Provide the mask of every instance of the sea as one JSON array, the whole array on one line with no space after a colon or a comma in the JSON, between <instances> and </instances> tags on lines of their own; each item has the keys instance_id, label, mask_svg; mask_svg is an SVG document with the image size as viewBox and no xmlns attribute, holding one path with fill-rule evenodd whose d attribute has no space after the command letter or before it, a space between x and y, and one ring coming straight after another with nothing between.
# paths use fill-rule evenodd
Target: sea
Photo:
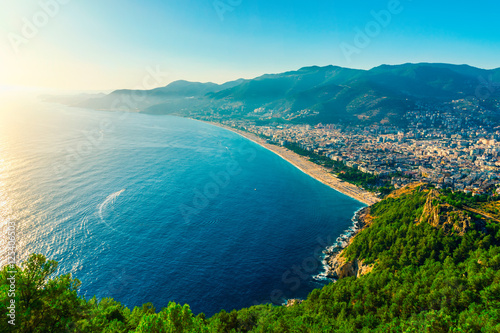
<instances>
[{"instance_id":1,"label":"sea","mask_svg":"<svg viewBox=\"0 0 500 333\"><path fill-rule=\"evenodd\" d=\"M365 205L330 188L312 178L270 151L228 130L195 120L169 116L156 116L137 113L104 112L42 102L39 98L4 98L0 106L0 210L1 236L5 245L8 222L16 225L17 262L21 264L31 253L40 253L59 263L57 274L70 274L81 281L80 295L84 297L112 298L131 308L151 301L158 310L172 302L189 305L195 314L204 313L209 316L223 309L227 311L264 303L282 304L291 298L305 298L314 288L320 288L331 281L321 277L323 252L352 226L354 213ZM2 251L2 266L7 263L6 252Z\"/></svg>"}]
</instances>

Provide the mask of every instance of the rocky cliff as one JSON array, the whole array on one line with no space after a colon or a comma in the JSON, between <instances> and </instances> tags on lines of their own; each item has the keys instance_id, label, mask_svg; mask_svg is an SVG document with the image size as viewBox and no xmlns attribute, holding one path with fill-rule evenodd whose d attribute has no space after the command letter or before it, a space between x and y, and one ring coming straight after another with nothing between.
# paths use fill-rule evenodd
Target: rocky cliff
<instances>
[{"instance_id":1,"label":"rocky cliff","mask_svg":"<svg viewBox=\"0 0 500 333\"><path fill-rule=\"evenodd\" d=\"M342 251L328 261L330 268L327 276L336 280L352 276L359 277L368 273L372 271L374 265L365 265L362 260L355 259L354 261L349 261L342 255L344 251Z\"/></svg>"},{"instance_id":2,"label":"rocky cliff","mask_svg":"<svg viewBox=\"0 0 500 333\"><path fill-rule=\"evenodd\" d=\"M435 228L444 230L445 234L455 233L462 236L476 225L478 228L478 221L474 221L469 208L463 209L448 204L442 194L427 184L419 183L413 183L390 194L386 199L389 200L397 200L401 197L406 196L410 196L417 193L424 195L425 203L422 208L422 212L416 216L415 223L419 224L423 223L427 223ZM347 260L345 256L345 250L352 242L358 233L372 224L373 218L370 207L366 207L355 216L355 230L346 241L342 242L343 246L334 246L327 254L325 260L328 267L327 277L337 280L346 277L352 276L359 277L372 271L374 264L366 265L363 261L358 258L351 260ZM497 210L491 209L490 215ZM478 212L484 216L486 216L484 212Z\"/></svg>"},{"instance_id":3,"label":"rocky cliff","mask_svg":"<svg viewBox=\"0 0 500 333\"><path fill-rule=\"evenodd\" d=\"M346 277L352 276L359 277L370 272L373 268L373 265L365 265L362 260L355 259L354 261L349 261L343 256L345 248L350 245L355 236L362 230L371 224L373 218L370 214L370 210L368 206L358 212L355 217L355 233L350 238L347 243L347 246L343 247L335 247L332 251L327 254L326 261L328 267L327 277L337 280Z\"/></svg>"},{"instance_id":4,"label":"rocky cliff","mask_svg":"<svg viewBox=\"0 0 500 333\"><path fill-rule=\"evenodd\" d=\"M472 220L469 214L465 211L445 203L440 200L440 193L432 188L427 195L427 199L422 214L418 223L424 223L426 222L437 228L442 228L447 233L454 231L463 236L467 230L471 229L472 225Z\"/></svg>"}]
</instances>

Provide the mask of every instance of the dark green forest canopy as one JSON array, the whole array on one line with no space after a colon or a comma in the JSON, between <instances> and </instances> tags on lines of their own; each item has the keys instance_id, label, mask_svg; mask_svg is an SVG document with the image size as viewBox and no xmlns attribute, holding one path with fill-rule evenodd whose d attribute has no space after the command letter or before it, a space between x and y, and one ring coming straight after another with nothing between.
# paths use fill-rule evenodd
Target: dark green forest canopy
<instances>
[{"instance_id":1,"label":"dark green forest canopy","mask_svg":"<svg viewBox=\"0 0 500 333\"><path fill-rule=\"evenodd\" d=\"M210 318L203 315L194 316L188 306L174 303L158 312L151 303L130 310L113 299L84 299L76 294L81 283L69 275L53 276L58 264L40 255L33 255L16 270L16 327L8 324L9 287L10 267L4 267L0 275L0 306L4 316L0 323L0 332L433 332L500 332L500 225L493 220L450 205L457 201L459 207L465 203L446 193L441 194L424 186L414 186L392 195L371 207L372 223L357 235L343 255L349 259L358 259L375 266L372 272L358 278L348 277L313 291L304 302L289 307L281 306L261 305L230 312L222 311ZM446 219L435 217L435 211L446 215ZM446 223L452 223L451 227L445 228Z\"/></svg>"}]
</instances>

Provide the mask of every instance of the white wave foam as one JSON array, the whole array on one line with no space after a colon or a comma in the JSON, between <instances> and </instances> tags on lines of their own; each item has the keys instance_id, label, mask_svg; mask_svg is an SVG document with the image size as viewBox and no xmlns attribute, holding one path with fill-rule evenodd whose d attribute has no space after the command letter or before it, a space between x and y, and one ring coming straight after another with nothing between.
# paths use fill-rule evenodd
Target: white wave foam
<instances>
[{"instance_id":1,"label":"white wave foam","mask_svg":"<svg viewBox=\"0 0 500 333\"><path fill-rule=\"evenodd\" d=\"M122 193L126 191L126 189L122 189L122 190L116 192L108 196L99 206L99 216L102 222L105 222L105 220L103 216L103 212L107 207L108 205L113 204L116 200Z\"/></svg>"},{"instance_id":2,"label":"white wave foam","mask_svg":"<svg viewBox=\"0 0 500 333\"><path fill-rule=\"evenodd\" d=\"M314 280L320 281L331 280L328 276L329 265L327 259L332 255L337 253L341 251L349 245L351 238L361 230L362 226L358 218L360 212L365 208L361 208L357 210L351 220L354 223L347 229L336 239L335 243L325 249L323 252L322 262L323 268L321 272L313 277Z\"/></svg>"}]
</instances>

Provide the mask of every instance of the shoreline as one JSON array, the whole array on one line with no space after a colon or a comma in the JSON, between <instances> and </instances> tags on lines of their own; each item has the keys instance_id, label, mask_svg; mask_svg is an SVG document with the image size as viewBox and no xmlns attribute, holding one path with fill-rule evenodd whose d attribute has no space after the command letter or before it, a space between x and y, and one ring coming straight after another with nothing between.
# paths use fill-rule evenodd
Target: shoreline
<instances>
[{"instance_id":1,"label":"shoreline","mask_svg":"<svg viewBox=\"0 0 500 333\"><path fill-rule=\"evenodd\" d=\"M369 206L373 205L381 200L369 192L362 189L355 185L339 179L321 166L310 161L306 158L295 153L284 147L270 144L263 139L252 133L244 131L218 123L192 119L200 121L222 128L226 129L243 137L274 153L304 173L335 190L360 202Z\"/></svg>"},{"instance_id":2,"label":"shoreline","mask_svg":"<svg viewBox=\"0 0 500 333\"><path fill-rule=\"evenodd\" d=\"M322 262L324 271L313 278L319 280L323 280L332 279L336 281L340 278L338 272L339 267L345 264L347 262L339 262L343 252L352 242L357 235L369 225L367 218L370 212L370 207L365 207L356 211L352 219L353 225L347 229L337 238L335 243L323 251L324 256Z\"/></svg>"}]
</instances>

